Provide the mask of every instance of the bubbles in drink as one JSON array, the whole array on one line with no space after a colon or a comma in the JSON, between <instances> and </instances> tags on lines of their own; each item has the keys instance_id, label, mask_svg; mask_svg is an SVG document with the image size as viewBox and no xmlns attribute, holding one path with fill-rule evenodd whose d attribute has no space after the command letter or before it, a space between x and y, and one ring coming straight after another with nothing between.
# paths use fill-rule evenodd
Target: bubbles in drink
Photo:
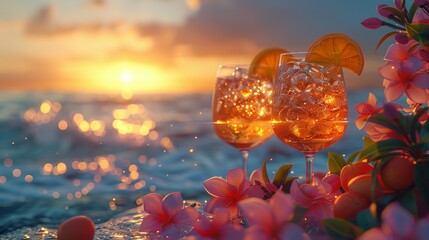
<instances>
[{"instance_id":1,"label":"bubbles in drink","mask_svg":"<svg viewBox=\"0 0 429 240\"><path fill-rule=\"evenodd\" d=\"M260 144L269 138L272 134L271 120L272 108L272 96L273 92L271 79L263 78L256 76L247 76L247 72L238 68L232 76L220 77L217 79L216 88L214 95L213 117L215 122L214 126L216 132L219 137L228 143L240 149L248 149Z\"/></svg>"}]
</instances>

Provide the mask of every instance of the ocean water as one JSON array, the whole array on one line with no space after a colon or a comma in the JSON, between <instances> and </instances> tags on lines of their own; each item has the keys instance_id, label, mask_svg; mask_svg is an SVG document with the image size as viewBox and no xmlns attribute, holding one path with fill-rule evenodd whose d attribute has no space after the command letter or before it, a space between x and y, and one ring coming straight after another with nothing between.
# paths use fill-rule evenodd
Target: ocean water
<instances>
[{"instance_id":1,"label":"ocean water","mask_svg":"<svg viewBox=\"0 0 429 240\"><path fill-rule=\"evenodd\" d=\"M124 100L116 96L80 94L37 93L21 92L1 92L0 97L0 239L55 239L55 230L61 222L75 215L88 215L97 225L96 237L100 239L144 239L137 231L142 218L141 196L151 192L166 193L180 191L184 199L204 203L209 197L204 190L202 182L212 176L225 176L228 170L242 165L239 152L216 138L211 121L211 94L170 95L136 95L132 100ZM304 159L302 154L286 146L274 137L250 152L249 170L257 169L264 160L268 160L268 169L271 174L284 163L294 163L293 174L298 177L304 175ZM349 92L349 122L346 134L341 141L316 155L315 170L327 171L326 159L328 151L344 154L349 154L362 147L363 132L357 130L353 122L356 117L354 105L367 99L367 91Z\"/></svg>"}]
</instances>

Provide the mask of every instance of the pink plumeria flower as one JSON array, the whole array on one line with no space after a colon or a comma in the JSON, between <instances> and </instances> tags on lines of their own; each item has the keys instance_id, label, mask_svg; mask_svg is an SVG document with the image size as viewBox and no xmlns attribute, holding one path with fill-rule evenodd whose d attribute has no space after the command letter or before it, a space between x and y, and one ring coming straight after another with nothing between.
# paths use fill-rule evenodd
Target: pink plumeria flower
<instances>
[{"instance_id":1,"label":"pink plumeria flower","mask_svg":"<svg viewBox=\"0 0 429 240\"><path fill-rule=\"evenodd\" d=\"M413 215L406 210L405 210L399 203L395 202L390 204L383 210L382 215L382 224L381 228L373 228L367 231L357 239L361 240L384 239L400 240L404 239L421 240L427 239L429 235L429 216L420 220L416 220Z\"/></svg>"},{"instance_id":2,"label":"pink plumeria flower","mask_svg":"<svg viewBox=\"0 0 429 240\"><path fill-rule=\"evenodd\" d=\"M152 193L148 194L143 197L144 211L149 214L144 218L139 230L143 232L156 233L164 235L179 236L182 230L187 227L191 227L201 214L192 207L184 207L182 197L180 192L174 192L163 197L157 193Z\"/></svg>"},{"instance_id":3,"label":"pink plumeria flower","mask_svg":"<svg viewBox=\"0 0 429 240\"><path fill-rule=\"evenodd\" d=\"M394 131L390 129L371 122L368 123L368 119L374 115L383 112L383 107L377 107L378 103L377 99L373 93L369 93L368 97L365 103L360 103L355 106L355 108L359 115L355 122L355 124L359 130L360 129L364 128L365 131L371 139L375 142L391 138L402 139L402 136L398 136ZM389 103L396 109L400 109L404 110L401 105L393 103Z\"/></svg>"},{"instance_id":4,"label":"pink plumeria flower","mask_svg":"<svg viewBox=\"0 0 429 240\"><path fill-rule=\"evenodd\" d=\"M209 218L203 215L198 219L194 225L194 231L201 237L205 239L242 239L244 232L244 227L239 224L235 224L231 223L231 218L228 210L220 208L214 209L214 213L210 220Z\"/></svg>"},{"instance_id":5,"label":"pink plumeria flower","mask_svg":"<svg viewBox=\"0 0 429 240\"><path fill-rule=\"evenodd\" d=\"M264 196L263 199L269 199L278 189L275 185L270 182L266 183L265 182L263 178L262 171L261 169L255 169L257 170L253 171L250 177L250 181L251 185L248 191L255 191L255 193L251 195L258 195L262 191L264 192Z\"/></svg>"},{"instance_id":6,"label":"pink plumeria flower","mask_svg":"<svg viewBox=\"0 0 429 240\"><path fill-rule=\"evenodd\" d=\"M425 67L425 62L420 59L417 54L411 55L408 54L410 48L416 41L411 41L406 44L398 44L400 43L392 44L388 49L385 58L388 62L378 70L384 78L383 85L385 88L385 95L388 102L394 101L401 97L405 93L408 98L417 103L426 103L428 99L426 92L429 87L429 74L424 71Z\"/></svg>"},{"instance_id":7,"label":"pink plumeria flower","mask_svg":"<svg viewBox=\"0 0 429 240\"><path fill-rule=\"evenodd\" d=\"M372 116L382 111L382 108L377 108L378 101L374 94L370 92L367 99L365 103L360 103L355 106L355 108L359 116L355 121L355 125L356 125L358 129L362 129L365 125L368 119Z\"/></svg>"},{"instance_id":8,"label":"pink plumeria flower","mask_svg":"<svg viewBox=\"0 0 429 240\"><path fill-rule=\"evenodd\" d=\"M394 138L397 139L397 133L393 131L393 130L379 125L374 123L368 123L365 127L364 129L368 136L372 141L377 142L385 140Z\"/></svg>"},{"instance_id":9,"label":"pink plumeria flower","mask_svg":"<svg viewBox=\"0 0 429 240\"><path fill-rule=\"evenodd\" d=\"M213 213L216 208L225 208L229 210L232 217L236 216L238 212L237 207L237 203L241 200L251 197L263 198L264 194L263 190L259 191L249 190L250 183L246 178L244 171L240 168L230 170L227 174L226 179L219 177L212 177L203 182L203 184L206 190L212 197L207 204L204 209L206 212Z\"/></svg>"},{"instance_id":10,"label":"pink plumeria flower","mask_svg":"<svg viewBox=\"0 0 429 240\"><path fill-rule=\"evenodd\" d=\"M333 214L333 203L336 197L342 193L340 189L341 185L340 180L338 175L333 174L329 174L325 176L321 173L317 173L313 178L313 183L300 183L296 180L292 183L290 192L292 197L296 204L308 209L305 214L304 218L310 219L315 222L320 222L322 219L334 217Z\"/></svg>"},{"instance_id":11,"label":"pink plumeria flower","mask_svg":"<svg viewBox=\"0 0 429 240\"><path fill-rule=\"evenodd\" d=\"M272 198L267 201L256 198L250 198L242 201L238 204L240 211L249 225L249 228L246 229L244 239L247 240L264 240L279 239L290 240L311 239L297 224L291 222L294 216L295 205L289 194L286 194L281 191L277 191Z\"/></svg>"},{"instance_id":12,"label":"pink plumeria flower","mask_svg":"<svg viewBox=\"0 0 429 240\"><path fill-rule=\"evenodd\" d=\"M372 141L376 142L388 139L395 139L403 141L405 143L409 143L409 141L408 136L400 134L393 130L375 123L369 122L365 127L365 131L371 139ZM400 105L393 103L388 103L383 106L383 110L384 116L393 121L397 121L398 114L401 114L397 111L405 110Z\"/></svg>"}]
</instances>

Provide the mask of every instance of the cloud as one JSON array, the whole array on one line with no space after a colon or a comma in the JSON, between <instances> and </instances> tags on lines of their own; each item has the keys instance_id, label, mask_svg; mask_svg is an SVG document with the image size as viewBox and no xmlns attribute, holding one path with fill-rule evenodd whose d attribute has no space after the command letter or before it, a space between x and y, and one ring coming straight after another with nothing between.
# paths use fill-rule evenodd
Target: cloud
<instances>
[{"instance_id":1,"label":"cloud","mask_svg":"<svg viewBox=\"0 0 429 240\"><path fill-rule=\"evenodd\" d=\"M84 32L92 34L107 31L115 33L121 29L126 22L120 21L115 21L107 23L103 22L88 22L76 24L71 24L61 23L57 18L57 8L53 5L49 5L41 8L28 22L25 29L26 33L30 35L43 36L49 36L62 35L74 33L79 32Z\"/></svg>"},{"instance_id":2,"label":"cloud","mask_svg":"<svg viewBox=\"0 0 429 240\"><path fill-rule=\"evenodd\" d=\"M88 34L107 33L116 34L125 25L133 28L143 38L152 38L159 54L172 54L175 48L187 49L186 53L197 57L243 55L253 54L262 48L276 46L287 48L291 51L305 50L315 39L324 34L332 32L342 32L347 33L358 40L365 40L369 39L373 42L377 42L377 38L370 35L362 36L364 30L359 24L359 19L355 19L352 14L344 13L343 8L350 7L351 3L338 0L331 0L339 9L334 9L316 1L311 4L305 1L271 1L249 0L211 0L197 1L187 1L188 5L198 5L198 10L191 15L183 25L168 25L151 22L128 22L113 20L106 22L61 23L56 14L56 9L52 4L39 10L27 25L27 33L34 35L54 35L69 34L77 32L84 32ZM90 0L91 4L107 5L105 0ZM353 4L359 7L359 2Z\"/></svg>"},{"instance_id":3,"label":"cloud","mask_svg":"<svg viewBox=\"0 0 429 240\"><path fill-rule=\"evenodd\" d=\"M185 24L178 32L177 44L193 45L192 52L196 55L212 55L217 53L221 55L226 53L239 54L254 53L256 49L260 49L265 47L278 46L286 48L292 51L305 50L321 35L333 32L343 32L365 44L369 41L377 42L377 37L370 34L362 34L366 30L358 23L362 20L354 12L362 13L358 10L369 11L360 5L360 1L353 3L349 1L331 0L329 5L334 7L328 7L324 1L280 1L240 0L229 1L225 0L209 1L203 1L199 11L192 15Z\"/></svg>"},{"instance_id":4,"label":"cloud","mask_svg":"<svg viewBox=\"0 0 429 240\"><path fill-rule=\"evenodd\" d=\"M14 20L11 20L7 21L1 21L0 24L0 33L9 31L15 29L20 29L22 26L22 21Z\"/></svg>"},{"instance_id":5,"label":"cloud","mask_svg":"<svg viewBox=\"0 0 429 240\"><path fill-rule=\"evenodd\" d=\"M110 58L130 59L141 62L167 66L173 65L177 56L198 59L210 58L229 59L235 56L240 56L250 58L257 52L264 48L277 46L285 48L291 51L302 51L307 49L315 39L322 35L333 32L341 32L347 34L359 42L366 52L371 51L382 33L375 34L359 25L360 21L366 17L376 14L375 8L373 13L367 9L369 5L375 5L369 0L355 1L329 0L329 7L326 1L303 1L299 0L277 1L243 0L210 0L201 1L186 0L187 6L193 10L185 22L176 24L168 24L156 22L135 22L111 19L96 21L64 23L53 4L42 8L29 20L25 32L31 36L46 37L65 36L77 33L84 33L88 39L88 44L94 43L93 36L98 34L111 35L118 39L118 43L113 45L102 54ZM88 4L94 7L106 7L109 3L105 0L88 0ZM120 40L126 34L135 34L134 43L124 45ZM134 47L141 41L149 39L152 43L150 48L141 49ZM372 59L382 59L382 49L380 52L368 54ZM79 56L90 58L93 53L88 51L88 56ZM125 34L123 28L127 29Z\"/></svg>"},{"instance_id":6,"label":"cloud","mask_svg":"<svg viewBox=\"0 0 429 240\"><path fill-rule=\"evenodd\" d=\"M43 7L42 7L32 18L28 23L26 29L28 33L32 34L43 33L45 34L53 31L52 29L53 27L51 22L55 16L56 12L56 8L52 5L48 5Z\"/></svg>"},{"instance_id":7,"label":"cloud","mask_svg":"<svg viewBox=\"0 0 429 240\"><path fill-rule=\"evenodd\" d=\"M91 7L89 8L100 9L104 9L108 7L108 3L107 0L88 0L87 2L87 6Z\"/></svg>"},{"instance_id":8,"label":"cloud","mask_svg":"<svg viewBox=\"0 0 429 240\"><path fill-rule=\"evenodd\" d=\"M186 0L186 3L189 8L194 11L198 11L200 9L201 5L201 1L199 0Z\"/></svg>"}]
</instances>

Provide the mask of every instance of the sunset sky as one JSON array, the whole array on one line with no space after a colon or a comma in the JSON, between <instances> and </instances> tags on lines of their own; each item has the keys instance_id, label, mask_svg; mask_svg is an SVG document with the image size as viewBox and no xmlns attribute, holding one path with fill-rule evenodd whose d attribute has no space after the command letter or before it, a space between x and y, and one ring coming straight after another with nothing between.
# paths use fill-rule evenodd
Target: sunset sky
<instances>
[{"instance_id":1,"label":"sunset sky","mask_svg":"<svg viewBox=\"0 0 429 240\"><path fill-rule=\"evenodd\" d=\"M306 50L316 38L325 34L335 32L345 33L356 40L364 50L366 66L363 75L358 78L350 73L346 75L348 88L353 88L381 86L381 78L376 71L383 63L382 59L388 43L375 52L375 46L382 35L389 30L368 30L359 24L367 17L377 16L376 6L381 3L392 4L389 0L191 0L0 0L0 91L5 90L113 92L126 88L143 93L212 91L218 64L249 63L255 54L266 47L282 47L292 51Z\"/></svg>"}]
</instances>

